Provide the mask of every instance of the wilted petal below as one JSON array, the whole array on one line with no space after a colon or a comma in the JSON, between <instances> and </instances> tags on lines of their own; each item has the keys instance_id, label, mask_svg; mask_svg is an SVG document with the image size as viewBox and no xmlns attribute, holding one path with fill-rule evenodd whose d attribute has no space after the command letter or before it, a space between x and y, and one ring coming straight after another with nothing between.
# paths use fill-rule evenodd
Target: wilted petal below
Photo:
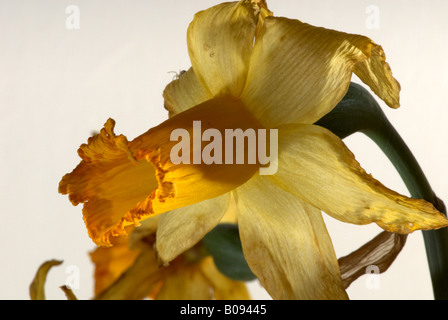
<instances>
[{"instance_id":1,"label":"wilted petal below","mask_svg":"<svg viewBox=\"0 0 448 320\"><path fill-rule=\"evenodd\" d=\"M414 199L399 194L387 188L363 170L342 140L325 128L313 125L288 125L279 129L279 158L278 171L272 178L284 189L302 198L340 221L357 224L366 224L374 222L387 231L401 233L409 233L415 230L424 229L436 229L448 225L448 221L445 216L436 210L432 204L421 199Z\"/></svg>"},{"instance_id":2,"label":"wilted petal below","mask_svg":"<svg viewBox=\"0 0 448 320\"><path fill-rule=\"evenodd\" d=\"M385 272L390 266L401 251L405 244L406 243L407 235L400 234L384 231L360 248L346 256L339 258L339 262L343 284L346 289L349 285L359 277L369 272L368 268L372 266L379 269L373 271Z\"/></svg>"},{"instance_id":3,"label":"wilted petal below","mask_svg":"<svg viewBox=\"0 0 448 320\"><path fill-rule=\"evenodd\" d=\"M128 237L122 236L118 237L112 238L113 247L100 247L91 252L90 255L91 260L95 267L94 276L95 281L94 288L95 295L99 294L115 281L121 274L133 264L139 253L139 250L131 250L129 247L129 241Z\"/></svg>"}]
</instances>

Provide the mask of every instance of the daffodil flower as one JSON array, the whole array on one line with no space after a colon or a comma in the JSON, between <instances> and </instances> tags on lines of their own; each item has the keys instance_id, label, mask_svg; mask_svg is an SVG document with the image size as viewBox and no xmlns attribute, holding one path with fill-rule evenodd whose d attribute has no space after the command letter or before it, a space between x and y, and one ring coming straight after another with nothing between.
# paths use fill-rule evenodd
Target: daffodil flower
<instances>
[{"instance_id":1,"label":"daffodil flower","mask_svg":"<svg viewBox=\"0 0 448 320\"><path fill-rule=\"evenodd\" d=\"M387 188L363 170L350 151L336 135L314 123L334 108L346 94L353 72L392 108L398 107L400 86L393 77L382 48L366 37L312 26L297 20L273 16L263 0L223 3L196 14L187 31L187 41L192 67L168 85L164 92L165 106L170 112L170 119L129 142L124 136L113 133L114 121L109 119L102 130L78 150L82 162L60 182L59 191L68 195L73 204L84 203L83 216L90 236L99 246L110 245L110 238L124 234L126 226L138 224L143 219L162 213L157 231L156 245L159 258L166 264L193 246L208 232L218 224L226 211L231 195L235 197L243 252L251 269L274 299L346 299L336 256L322 217L321 210L340 221L361 225L374 222L387 231L406 234L415 230L440 228L448 225L448 220L428 202L403 196ZM278 171L272 175L259 175L260 164L173 164L170 160L170 151L175 145L169 134L179 127L192 133L195 120L222 133L227 129L278 129Z\"/></svg>"}]
</instances>

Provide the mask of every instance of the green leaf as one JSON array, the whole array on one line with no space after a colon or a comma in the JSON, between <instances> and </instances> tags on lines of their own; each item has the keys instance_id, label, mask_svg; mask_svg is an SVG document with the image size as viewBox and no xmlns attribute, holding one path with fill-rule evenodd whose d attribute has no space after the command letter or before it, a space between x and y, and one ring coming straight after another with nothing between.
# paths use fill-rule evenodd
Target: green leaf
<instances>
[{"instance_id":1,"label":"green leaf","mask_svg":"<svg viewBox=\"0 0 448 320\"><path fill-rule=\"evenodd\" d=\"M248 265L243 254L241 242L239 236L238 225L234 224L225 224L220 224L207 234L202 240L206 250L212 256L219 271L231 279L242 281L248 281L256 279L256 276L253 274Z\"/></svg>"}]
</instances>

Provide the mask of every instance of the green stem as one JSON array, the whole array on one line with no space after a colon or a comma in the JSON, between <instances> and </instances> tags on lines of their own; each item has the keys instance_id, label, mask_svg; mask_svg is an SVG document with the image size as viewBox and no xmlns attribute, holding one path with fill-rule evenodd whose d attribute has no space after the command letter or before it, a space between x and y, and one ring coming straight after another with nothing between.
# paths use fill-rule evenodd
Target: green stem
<instances>
[{"instance_id":1,"label":"green stem","mask_svg":"<svg viewBox=\"0 0 448 320\"><path fill-rule=\"evenodd\" d=\"M346 96L334 110L316 123L332 131L342 139L356 132L362 132L376 143L390 160L400 175L413 198L425 199L446 215L446 209L442 201L436 196L422 170L409 148L389 121L374 98L363 88L356 84L352 83ZM425 246L431 277L434 296L436 300L448 299L448 227L436 230L423 231Z\"/></svg>"}]
</instances>

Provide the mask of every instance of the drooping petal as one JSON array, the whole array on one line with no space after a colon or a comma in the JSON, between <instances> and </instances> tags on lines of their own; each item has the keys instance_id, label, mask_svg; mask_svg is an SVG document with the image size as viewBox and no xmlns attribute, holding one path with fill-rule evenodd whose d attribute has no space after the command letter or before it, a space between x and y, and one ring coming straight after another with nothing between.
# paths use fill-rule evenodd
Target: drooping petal
<instances>
[{"instance_id":1,"label":"drooping petal","mask_svg":"<svg viewBox=\"0 0 448 320\"><path fill-rule=\"evenodd\" d=\"M203 86L214 96L229 94L238 97L245 84L246 76L260 13L264 15L268 13L263 1L254 2L247 0L246 1L223 3L197 13L187 31L187 43L192 67Z\"/></svg>"},{"instance_id":2,"label":"drooping petal","mask_svg":"<svg viewBox=\"0 0 448 320\"><path fill-rule=\"evenodd\" d=\"M370 266L376 266L381 274L388 269L401 251L406 242L407 234L400 234L383 231L373 239L348 255L338 259L344 288L346 288L359 277L367 273Z\"/></svg>"},{"instance_id":3,"label":"drooping petal","mask_svg":"<svg viewBox=\"0 0 448 320\"><path fill-rule=\"evenodd\" d=\"M385 62L386 59L385 54L381 46L372 44L370 57L366 60L355 65L354 72L361 80L369 86L376 95L386 102L387 105L392 108L397 108L400 106L399 99L399 94L401 87L398 81L393 78L389 64Z\"/></svg>"},{"instance_id":4,"label":"drooping petal","mask_svg":"<svg viewBox=\"0 0 448 320\"><path fill-rule=\"evenodd\" d=\"M319 210L275 185L267 176L256 176L236 190L240 233L244 254L251 269L271 296L275 299L346 299L347 296L343 288L339 272L339 268L332 244Z\"/></svg>"},{"instance_id":5,"label":"drooping petal","mask_svg":"<svg viewBox=\"0 0 448 320\"><path fill-rule=\"evenodd\" d=\"M374 222L387 231L401 233L409 233L415 230L437 229L448 225L448 221L445 216L436 210L432 204L420 199L413 199L399 194L387 188L368 174L361 167L344 143L335 135L325 128L313 125L288 125L279 129L279 160L277 173L271 177L286 190L307 201L340 221L357 224L366 224Z\"/></svg>"},{"instance_id":6,"label":"drooping petal","mask_svg":"<svg viewBox=\"0 0 448 320\"><path fill-rule=\"evenodd\" d=\"M369 39L365 37L312 26L296 20L274 17L267 17L260 35L256 40L250 64L246 86L242 95L242 100L260 121L264 125L271 128L287 123L299 123L312 124L334 108L347 92L354 69L362 75L361 79L375 88L388 89L386 103L398 99L399 85L393 77L380 48ZM395 105L396 101L391 104Z\"/></svg>"},{"instance_id":7,"label":"drooping petal","mask_svg":"<svg viewBox=\"0 0 448 320\"><path fill-rule=\"evenodd\" d=\"M217 269L215 265L212 257L205 257L201 262L200 268L205 277L207 278L213 288L213 292L215 300L250 300L250 295L246 286L244 282L238 281L233 280L225 276Z\"/></svg>"},{"instance_id":8,"label":"drooping petal","mask_svg":"<svg viewBox=\"0 0 448 320\"><path fill-rule=\"evenodd\" d=\"M210 231L219 223L226 212L229 202L230 194L229 193L219 197L207 200L185 207L164 213L160 218L157 230L157 237L156 246L159 257L163 263L167 264L176 257L195 245Z\"/></svg>"},{"instance_id":9,"label":"drooping petal","mask_svg":"<svg viewBox=\"0 0 448 320\"><path fill-rule=\"evenodd\" d=\"M228 192L248 180L258 168L259 164L207 164L202 161L202 151L205 147L202 142L202 131L213 127L224 138L225 130L236 129L261 128L259 124L238 100L228 97L220 97L201 104L171 118L130 142L123 135L117 136L114 132L114 122L110 119L99 134L89 139L88 144L82 145L79 151L82 160L72 173L65 175L59 185L59 193L67 194L74 205L84 202L83 213L85 222L90 236L98 246L110 246L110 237L126 233L124 229L127 225L137 225L139 221L154 215L216 197ZM186 138L188 161L178 163L171 161L173 148ZM179 141L170 137L175 130L183 130L184 135ZM194 162L195 154L199 155L199 164ZM195 125L195 121L199 123L199 127Z\"/></svg>"},{"instance_id":10,"label":"drooping petal","mask_svg":"<svg viewBox=\"0 0 448 320\"><path fill-rule=\"evenodd\" d=\"M129 248L132 250L137 249L143 249L150 243L152 246L155 241L156 237L155 236L160 218L163 215L156 215L142 221L139 225L134 228L130 234L129 239Z\"/></svg>"},{"instance_id":11,"label":"drooping petal","mask_svg":"<svg viewBox=\"0 0 448 320\"><path fill-rule=\"evenodd\" d=\"M51 268L55 266L61 265L63 261L57 260L49 260L42 263L38 269L32 282L30 285L29 290L31 300L46 300L45 290L45 286L47 275Z\"/></svg>"},{"instance_id":12,"label":"drooping petal","mask_svg":"<svg viewBox=\"0 0 448 320\"><path fill-rule=\"evenodd\" d=\"M142 250L132 265L115 281L99 294L94 297L95 300L139 300L145 298L154 290L165 275L166 270L159 268L154 250L149 245L146 249Z\"/></svg>"},{"instance_id":13,"label":"drooping petal","mask_svg":"<svg viewBox=\"0 0 448 320\"><path fill-rule=\"evenodd\" d=\"M177 79L168 84L163 93L165 108L169 111L169 115L172 116L213 98L213 97L209 92L199 81L193 69L191 68L184 73Z\"/></svg>"}]
</instances>

